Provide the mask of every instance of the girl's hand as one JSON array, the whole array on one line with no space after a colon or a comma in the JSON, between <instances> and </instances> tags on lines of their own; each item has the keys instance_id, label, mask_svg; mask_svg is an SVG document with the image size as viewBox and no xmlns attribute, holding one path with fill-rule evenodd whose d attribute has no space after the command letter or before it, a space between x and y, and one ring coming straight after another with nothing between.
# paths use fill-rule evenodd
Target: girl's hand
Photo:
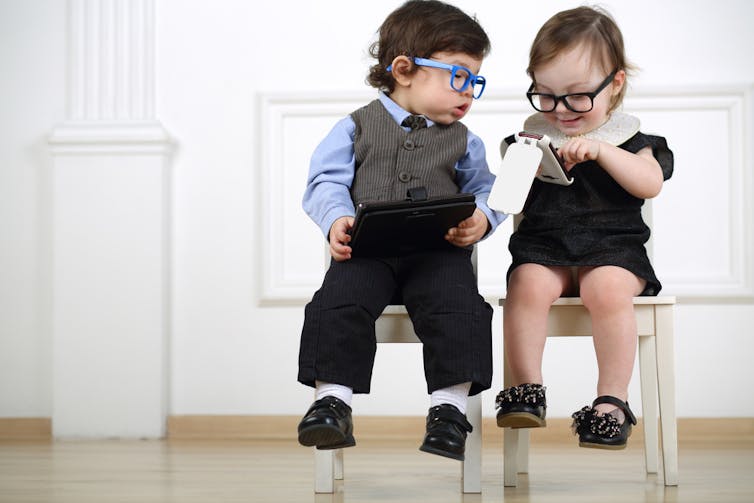
<instances>
[{"instance_id":1,"label":"girl's hand","mask_svg":"<svg viewBox=\"0 0 754 503\"><path fill-rule=\"evenodd\" d=\"M558 153L564 161L565 168L569 171L576 164L589 160L596 160L599 155L601 143L599 141L578 137L570 139L558 149Z\"/></svg>"},{"instance_id":2,"label":"girl's hand","mask_svg":"<svg viewBox=\"0 0 754 503\"><path fill-rule=\"evenodd\" d=\"M486 216L478 207L471 216L459 223L457 227L450 228L445 237L446 240L459 247L466 247L475 244L486 234L489 224Z\"/></svg>"},{"instance_id":3,"label":"girl's hand","mask_svg":"<svg viewBox=\"0 0 754 503\"><path fill-rule=\"evenodd\" d=\"M345 216L337 219L332 225L329 233L330 255L337 261L342 261L350 259L352 250L348 244L352 238L347 232L352 228L354 221L354 217L349 216Z\"/></svg>"},{"instance_id":4,"label":"girl's hand","mask_svg":"<svg viewBox=\"0 0 754 503\"><path fill-rule=\"evenodd\" d=\"M569 171L575 164L589 160L595 161L626 191L637 198L648 199L655 197L660 192L663 182L663 176L661 167L653 155L651 147L646 147L634 154L608 143L577 137L568 140L558 151L563 159L565 167Z\"/></svg>"}]
</instances>

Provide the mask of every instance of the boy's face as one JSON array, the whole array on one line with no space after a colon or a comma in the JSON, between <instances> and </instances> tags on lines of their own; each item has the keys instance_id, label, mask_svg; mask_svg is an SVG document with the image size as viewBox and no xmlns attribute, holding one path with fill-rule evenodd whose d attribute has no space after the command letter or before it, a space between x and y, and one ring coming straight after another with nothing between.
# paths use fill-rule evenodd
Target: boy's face
<instances>
[{"instance_id":1,"label":"boy's face","mask_svg":"<svg viewBox=\"0 0 754 503\"><path fill-rule=\"evenodd\" d=\"M451 87L451 72L447 69L424 66L418 66L415 73L408 75L396 75L396 86L390 97L409 113L423 115L436 123L448 125L464 117L472 105L474 89L470 83L463 91L459 92ZM428 58L434 61L468 68L475 76L479 72L482 60L464 53L439 52L433 54ZM457 71L457 78L463 79ZM455 85L460 88L462 82Z\"/></svg>"}]
</instances>

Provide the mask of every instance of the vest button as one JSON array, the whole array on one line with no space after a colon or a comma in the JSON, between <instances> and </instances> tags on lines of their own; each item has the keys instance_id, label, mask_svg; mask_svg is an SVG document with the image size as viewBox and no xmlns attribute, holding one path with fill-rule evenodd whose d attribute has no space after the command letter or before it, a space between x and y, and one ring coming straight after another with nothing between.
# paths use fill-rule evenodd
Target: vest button
<instances>
[{"instance_id":1,"label":"vest button","mask_svg":"<svg viewBox=\"0 0 754 503\"><path fill-rule=\"evenodd\" d=\"M401 182L406 183L410 181L411 180L411 176L409 173L405 172L400 172L398 176L398 178Z\"/></svg>"},{"instance_id":2,"label":"vest button","mask_svg":"<svg viewBox=\"0 0 754 503\"><path fill-rule=\"evenodd\" d=\"M406 140L403 145L406 150L414 150L415 146L415 143L411 140Z\"/></svg>"}]
</instances>

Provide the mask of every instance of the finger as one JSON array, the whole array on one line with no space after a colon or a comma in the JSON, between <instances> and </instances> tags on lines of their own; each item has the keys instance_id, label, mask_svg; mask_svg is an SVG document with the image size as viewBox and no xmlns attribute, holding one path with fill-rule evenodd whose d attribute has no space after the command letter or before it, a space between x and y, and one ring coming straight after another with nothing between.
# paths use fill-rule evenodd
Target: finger
<instances>
[{"instance_id":1,"label":"finger","mask_svg":"<svg viewBox=\"0 0 754 503\"><path fill-rule=\"evenodd\" d=\"M351 252L351 248L348 246L339 242L334 242L336 243L331 243L331 248L333 252L342 255L342 254L346 254Z\"/></svg>"},{"instance_id":2,"label":"finger","mask_svg":"<svg viewBox=\"0 0 754 503\"><path fill-rule=\"evenodd\" d=\"M334 259L339 262L350 259L351 258L351 254L352 253L349 252L345 253L334 253L333 256Z\"/></svg>"}]
</instances>

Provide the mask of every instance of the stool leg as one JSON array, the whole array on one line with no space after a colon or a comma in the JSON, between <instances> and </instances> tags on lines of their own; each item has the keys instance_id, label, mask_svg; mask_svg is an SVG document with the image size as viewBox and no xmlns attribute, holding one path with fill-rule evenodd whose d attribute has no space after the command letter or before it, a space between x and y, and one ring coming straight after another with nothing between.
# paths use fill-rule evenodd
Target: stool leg
<instances>
[{"instance_id":1,"label":"stool leg","mask_svg":"<svg viewBox=\"0 0 754 503\"><path fill-rule=\"evenodd\" d=\"M529 469L530 436L531 430L530 428L524 428L519 431L518 452L517 463L518 473L528 473Z\"/></svg>"},{"instance_id":2,"label":"stool leg","mask_svg":"<svg viewBox=\"0 0 754 503\"><path fill-rule=\"evenodd\" d=\"M334 452L331 450L323 450L313 449L315 454L315 493L334 493Z\"/></svg>"},{"instance_id":3,"label":"stool leg","mask_svg":"<svg viewBox=\"0 0 754 503\"><path fill-rule=\"evenodd\" d=\"M334 451L333 459L334 465L334 471L333 478L336 480L344 480L344 449L338 449Z\"/></svg>"},{"instance_id":4,"label":"stool leg","mask_svg":"<svg viewBox=\"0 0 754 503\"><path fill-rule=\"evenodd\" d=\"M519 435L523 429L504 428L504 451L503 455L504 469L504 487L517 487L519 447Z\"/></svg>"},{"instance_id":5,"label":"stool leg","mask_svg":"<svg viewBox=\"0 0 754 503\"><path fill-rule=\"evenodd\" d=\"M474 430L467 436L465 448L465 459L462 465L463 493L481 493L482 422L482 416L481 393L469 398L467 406L467 417Z\"/></svg>"},{"instance_id":6,"label":"stool leg","mask_svg":"<svg viewBox=\"0 0 754 503\"><path fill-rule=\"evenodd\" d=\"M657 363L654 338L647 336L639 337L639 355L640 377L645 451L646 469L647 473L658 473L658 454L659 450L658 433L657 376Z\"/></svg>"},{"instance_id":7,"label":"stool leg","mask_svg":"<svg viewBox=\"0 0 754 503\"><path fill-rule=\"evenodd\" d=\"M675 386L673 332L673 305L668 305L657 306L657 327L656 344L660 418L662 437L663 465L665 482L665 486L678 486L678 463L677 430L675 403Z\"/></svg>"},{"instance_id":8,"label":"stool leg","mask_svg":"<svg viewBox=\"0 0 754 503\"><path fill-rule=\"evenodd\" d=\"M504 470L504 487L517 487L517 476L523 465L523 473L528 472L528 450L529 444L528 429L523 429L503 428L504 432L504 450L503 454ZM504 356L503 366L504 376L504 388L510 387L512 382L510 371Z\"/></svg>"}]
</instances>

